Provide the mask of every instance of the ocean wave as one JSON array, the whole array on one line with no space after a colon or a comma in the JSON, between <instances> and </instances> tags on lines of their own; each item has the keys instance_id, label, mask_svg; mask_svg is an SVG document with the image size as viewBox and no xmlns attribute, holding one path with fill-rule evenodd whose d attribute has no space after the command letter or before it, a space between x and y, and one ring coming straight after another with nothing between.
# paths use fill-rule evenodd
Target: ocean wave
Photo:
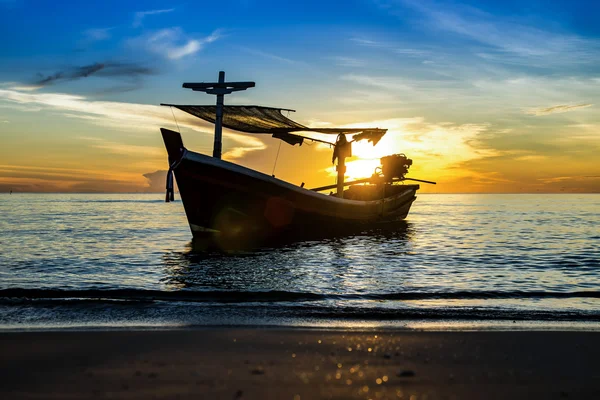
<instances>
[{"instance_id":1,"label":"ocean wave","mask_svg":"<svg viewBox=\"0 0 600 400\"><path fill-rule=\"evenodd\" d=\"M146 301L172 301L195 302L235 303L254 302L299 302L341 300L405 301L418 300L484 300L507 299L568 299L572 298L589 299L600 299L600 291L560 291L465 291L443 292L421 292L332 294L303 292L278 291L169 291L134 289L86 289L80 290L46 289L11 288L0 290L0 303L11 302L16 300L25 301L63 299Z\"/></svg>"}]
</instances>

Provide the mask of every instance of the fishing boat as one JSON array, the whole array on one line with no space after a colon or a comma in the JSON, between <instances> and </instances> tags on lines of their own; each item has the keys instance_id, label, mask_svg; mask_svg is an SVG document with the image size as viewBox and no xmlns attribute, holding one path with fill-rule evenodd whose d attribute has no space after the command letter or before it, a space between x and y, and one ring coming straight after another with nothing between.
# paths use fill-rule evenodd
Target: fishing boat
<instances>
[{"instance_id":1,"label":"fishing boat","mask_svg":"<svg viewBox=\"0 0 600 400\"><path fill-rule=\"evenodd\" d=\"M164 106L174 107L215 125L213 157L188 150L184 145L180 133L169 129L160 128L168 155L169 163L166 202L174 200L174 176L195 242L223 249L251 248L285 240L306 239L368 230L380 227L394 227L406 217L419 189L419 184L405 184L408 180L428 183L432 182L404 177L413 162L402 153L381 158L382 165L371 177L345 182L346 158L352 157L352 143L364 140L376 145L388 130L377 128L311 128L294 121L283 115L282 111L294 111L280 108L257 106L224 105L224 95L256 86L254 82L225 82L225 73L221 70L218 82L184 83L182 87L218 96L215 105L194 105L160 104ZM222 159L222 127L250 134L268 134L291 145L301 145L306 141L316 141L330 144L333 150L333 162L337 162L337 180L335 184L310 189L274 177ZM335 136L334 142L311 137L310 132Z\"/></svg>"}]
</instances>

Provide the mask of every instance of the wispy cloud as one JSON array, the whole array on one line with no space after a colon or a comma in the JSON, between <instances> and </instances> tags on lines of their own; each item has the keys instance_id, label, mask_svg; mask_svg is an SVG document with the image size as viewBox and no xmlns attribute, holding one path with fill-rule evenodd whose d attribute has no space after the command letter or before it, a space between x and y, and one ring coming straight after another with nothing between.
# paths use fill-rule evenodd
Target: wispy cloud
<instances>
[{"instance_id":1,"label":"wispy cloud","mask_svg":"<svg viewBox=\"0 0 600 400\"><path fill-rule=\"evenodd\" d=\"M36 112L41 111L42 108L37 106L24 105L16 103L10 103L8 102L4 103L0 101L0 108L5 109L13 110L23 112Z\"/></svg>"},{"instance_id":2,"label":"wispy cloud","mask_svg":"<svg viewBox=\"0 0 600 400\"><path fill-rule=\"evenodd\" d=\"M177 60L195 54L201 50L208 44L220 39L223 35L221 30L214 31L209 35L202 38L193 38L186 35L181 28L171 28L163 29L129 40L128 43L132 48L144 48L148 51L159 55L170 60Z\"/></svg>"},{"instance_id":3,"label":"wispy cloud","mask_svg":"<svg viewBox=\"0 0 600 400\"><path fill-rule=\"evenodd\" d=\"M405 56L414 57L421 57L431 55L432 52L428 49L424 49L418 48L407 47L403 44L387 42L372 40L373 39L358 38L354 37L349 40L360 46L378 49L384 49L396 54Z\"/></svg>"},{"instance_id":4,"label":"wispy cloud","mask_svg":"<svg viewBox=\"0 0 600 400\"><path fill-rule=\"evenodd\" d=\"M349 40L359 45L371 47L387 47L387 45L381 42L375 41L370 39L360 38L354 37Z\"/></svg>"},{"instance_id":5,"label":"wispy cloud","mask_svg":"<svg viewBox=\"0 0 600 400\"><path fill-rule=\"evenodd\" d=\"M547 191L552 191L556 192L560 191L565 192L575 192L600 193L600 176L574 175L567 176L558 176L554 177L550 176L537 179L539 186L543 188Z\"/></svg>"},{"instance_id":6,"label":"wispy cloud","mask_svg":"<svg viewBox=\"0 0 600 400\"><path fill-rule=\"evenodd\" d=\"M249 151L262 150L267 147L261 142L261 144L257 146L249 148L250 147L235 147L225 152L222 157L226 160L233 160L241 158L246 155Z\"/></svg>"},{"instance_id":7,"label":"wispy cloud","mask_svg":"<svg viewBox=\"0 0 600 400\"><path fill-rule=\"evenodd\" d=\"M344 56L336 56L331 58L336 64L336 65L344 67L352 67L354 68L365 67L367 64L365 60Z\"/></svg>"},{"instance_id":8,"label":"wispy cloud","mask_svg":"<svg viewBox=\"0 0 600 400\"><path fill-rule=\"evenodd\" d=\"M576 176L562 176L556 177L544 178L538 179L541 181L545 183L551 183L567 181L572 180L584 180L593 179L597 180L600 179L600 176L587 176L580 175Z\"/></svg>"},{"instance_id":9,"label":"wispy cloud","mask_svg":"<svg viewBox=\"0 0 600 400\"><path fill-rule=\"evenodd\" d=\"M348 74L342 76L341 79L347 81L363 85L376 87L377 88L391 90L412 90L411 86L404 82L401 78L393 77L376 77L365 75Z\"/></svg>"},{"instance_id":10,"label":"wispy cloud","mask_svg":"<svg viewBox=\"0 0 600 400\"><path fill-rule=\"evenodd\" d=\"M55 179L60 179L69 178L78 181L83 181L93 179L103 179L101 178L115 179L119 177L127 176L132 177L132 173L116 172L112 172L105 170L88 170L80 168L69 168L59 167L20 165L0 164L0 176L11 176L16 177L20 176L27 177L41 177Z\"/></svg>"},{"instance_id":11,"label":"wispy cloud","mask_svg":"<svg viewBox=\"0 0 600 400\"><path fill-rule=\"evenodd\" d=\"M401 101L401 97L396 93L382 91L366 90L352 90L351 92L339 97L339 102L348 105L359 105L393 103L397 103Z\"/></svg>"},{"instance_id":12,"label":"wispy cloud","mask_svg":"<svg viewBox=\"0 0 600 400\"><path fill-rule=\"evenodd\" d=\"M20 91L34 91L39 89L43 86L39 85L29 85L15 84L15 86L10 86L10 89Z\"/></svg>"},{"instance_id":13,"label":"wispy cloud","mask_svg":"<svg viewBox=\"0 0 600 400\"><path fill-rule=\"evenodd\" d=\"M593 106L593 104L586 103L582 104L571 105L565 104L542 108L533 108L528 110L524 113L531 115L540 116L552 114L557 113L562 113L576 110Z\"/></svg>"},{"instance_id":14,"label":"wispy cloud","mask_svg":"<svg viewBox=\"0 0 600 400\"><path fill-rule=\"evenodd\" d=\"M167 13L174 11L174 7L169 9L160 9L144 11L136 12L134 15L134 20L132 26L134 27L138 27L142 26L143 22L143 21L147 16Z\"/></svg>"},{"instance_id":15,"label":"wispy cloud","mask_svg":"<svg viewBox=\"0 0 600 400\"><path fill-rule=\"evenodd\" d=\"M403 77L391 75L380 76L376 75L356 74L350 74L342 75L340 79L354 84L354 93L360 96L346 96L347 99L352 97L363 98L368 98L376 103L383 102L387 103L396 101L397 102L416 104L420 102L424 102L430 105L434 102L446 101L451 98L455 101L460 98L468 96L466 85L462 82L456 80L438 76L423 77Z\"/></svg>"},{"instance_id":16,"label":"wispy cloud","mask_svg":"<svg viewBox=\"0 0 600 400\"><path fill-rule=\"evenodd\" d=\"M5 164L0 166L0 190L9 190L25 192L52 192L75 191L95 192L102 191L115 191L128 192L133 190L144 191L155 191L140 174L120 171L96 170L87 170L80 168L60 168L45 166L15 165Z\"/></svg>"},{"instance_id":17,"label":"wispy cloud","mask_svg":"<svg viewBox=\"0 0 600 400\"><path fill-rule=\"evenodd\" d=\"M174 128L173 115L167 107L156 106L145 104L90 100L83 96L60 93L49 93L23 92L10 89L0 89L0 105L34 107L38 110L45 109L61 112L66 117L81 119L91 123L122 131L150 133L162 126ZM232 159L240 156L249 151L265 149L264 143L258 138L225 130L224 139L226 150L225 157ZM177 112L176 116L179 127L207 134L212 136L214 129L212 125L182 112ZM113 153L125 154L127 152L149 152L148 154L158 155L154 151L129 145L112 142L101 142L93 138L87 138L91 147L102 148Z\"/></svg>"},{"instance_id":18,"label":"wispy cloud","mask_svg":"<svg viewBox=\"0 0 600 400\"><path fill-rule=\"evenodd\" d=\"M104 150L113 154L128 155L134 155L143 156L146 158L155 158L164 157L165 153L165 149L150 146L136 145L116 142L97 137L81 136L78 139L89 143L89 147ZM74 117L74 115L67 114L67 116Z\"/></svg>"},{"instance_id":19,"label":"wispy cloud","mask_svg":"<svg viewBox=\"0 0 600 400\"><path fill-rule=\"evenodd\" d=\"M298 62L297 61L284 57L274 54L255 49L250 48L246 47L240 47L241 50L249 54L281 62L289 64L295 64Z\"/></svg>"},{"instance_id":20,"label":"wispy cloud","mask_svg":"<svg viewBox=\"0 0 600 400\"><path fill-rule=\"evenodd\" d=\"M51 75L43 76L31 86L16 86L12 88L19 91L26 90L33 90L37 88L61 82L72 81L93 76L134 80L138 85L140 77L156 73L156 71L148 67L132 63L126 63L108 62L106 63L98 63L77 67L73 67L59 71Z\"/></svg>"},{"instance_id":21,"label":"wispy cloud","mask_svg":"<svg viewBox=\"0 0 600 400\"><path fill-rule=\"evenodd\" d=\"M487 47L487 50L479 54L492 58L511 60L515 57L526 58L530 60L549 60L551 65L558 63L591 63L597 61L600 48L600 41L585 38L572 34L552 31L529 24L494 15L474 7L439 1L423 0L375 0L379 5L393 15L403 18L407 8L417 11L423 18L422 26L431 31L445 31L473 42Z\"/></svg>"},{"instance_id":22,"label":"wispy cloud","mask_svg":"<svg viewBox=\"0 0 600 400\"><path fill-rule=\"evenodd\" d=\"M141 155L145 157L153 157L158 158L164 156L165 152L164 150L159 148L147 146L134 145L107 141L103 141L99 143L92 144L91 147L100 149L105 150L111 153L117 154L128 155Z\"/></svg>"}]
</instances>

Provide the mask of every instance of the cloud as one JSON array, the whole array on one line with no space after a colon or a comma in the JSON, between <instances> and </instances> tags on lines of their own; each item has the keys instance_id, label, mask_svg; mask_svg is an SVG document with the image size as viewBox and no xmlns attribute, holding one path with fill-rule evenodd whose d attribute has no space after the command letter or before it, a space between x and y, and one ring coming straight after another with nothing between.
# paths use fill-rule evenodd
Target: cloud
<instances>
[{"instance_id":1,"label":"cloud","mask_svg":"<svg viewBox=\"0 0 600 400\"><path fill-rule=\"evenodd\" d=\"M336 65L344 67L364 67L368 64L363 60L350 57L338 56L334 57L331 58L335 61Z\"/></svg>"},{"instance_id":2,"label":"cloud","mask_svg":"<svg viewBox=\"0 0 600 400\"><path fill-rule=\"evenodd\" d=\"M15 103L4 103L0 102L0 108L2 108L19 111L24 112L36 112L41 111L42 108L37 106L33 106L23 105Z\"/></svg>"},{"instance_id":3,"label":"cloud","mask_svg":"<svg viewBox=\"0 0 600 400\"><path fill-rule=\"evenodd\" d=\"M0 192L8 192L9 190L15 193L63 193L67 192L82 193L115 193L119 192L123 193L140 192L151 192L153 191L128 180L118 181L110 180L105 178L80 182L74 182L68 179L59 181L49 181L44 179L28 178L13 179L0 177Z\"/></svg>"},{"instance_id":4,"label":"cloud","mask_svg":"<svg viewBox=\"0 0 600 400\"><path fill-rule=\"evenodd\" d=\"M245 47L239 47L241 50L249 54L281 62L289 64L295 64L298 62L296 61L288 58L258 50Z\"/></svg>"},{"instance_id":5,"label":"cloud","mask_svg":"<svg viewBox=\"0 0 600 400\"><path fill-rule=\"evenodd\" d=\"M175 47L167 52L169 59L179 59L188 55L192 55L201 49L201 45L199 41L195 40L190 40L185 44L179 47Z\"/></svg>"},{"instance_id":6,"label":"cloud","mask_svg":"<svg viewBox=\"0 0 600 400\"><path fill-rule=\"evenodd\" d=\"M108 141L98 138L87 138L92 141L91 147L101 149L114 154L129 155L140 155L146 157L160 158L165 156L165 150L161 148L146 146L126 144Z\"/></svg>"},{"instance_id":7,"label":"cloud","mask_svg":"<svg viewBox=\"0 0 600 400\"><path fill-rule=\"evenodd\" d=\"M409 103L414 106L419 103L425 104L430 108L433 102L441 102L447 105L449 98L455 103L458 99L466 96L468 87L460 81L443 77L400 77L391 75L385 76L374 76L362 74L348 74L340 76L341 80L352 83L356 85L347 85L348 90L354 91L339 97L344 104L377 103Z\"/></svg>"},{"instance_id":8,"label":"cloud","mask_svg":"<svg viewBox=\"0 0 600 400\"><path fill-rule=\"evenodd\" d=\"M453 2L449 2L422 0L376 0L376 3L388 12L400 18L405 19L407 9L417 11L422 17L421 25L430 31L445 31L473 42L487 47L487 51L481 52L500 61L518 58L541 62L540 65L546 67L557 64L571 64L594 63L598 60L598 52L600 48L600 41L581 37L573 34L568 34L537 28L532 24L515 22L514 19L502 18L471 6L459 5ZM541 60L547 61L546 66Z\"/></svg>"},{"instance_id":9,"label":"cloud","mask_svg":"<svg viewBox=\"0 0 600 400\"><path fill-rule=\"evenodd\" d=\"M77 67L72 67L41 78L31 86L22 86L12 87L16 90L28 90L62 82L72 81L93 76L99 77L118 78L123 78L132 80L139 82L140 77L150 75L157 72L153 69L133 63L105 62L107 63L95 63L88 65Z\"/></svg>"},{"instance_id":10,"label":"cloud","mask_svg":"<svg viewBox=\"0 0 600 400\"><path fill-rule=\"evenodd\" d=\"M34 91L39 89L43 86L41 85L21 85L17 84L17 86L12 86L9 88L15 90L20 91Z\"/></svg>"},{"instance_id":11,"label":"cloud","mask_svg":"<svg viewBox=\"0 0 600 400\"><path fill-rule=\"evenodd\" d=\"M420 49L406 47L402 45L394 43L388 42L375 41L370 39L358 38L352 38L349 40L360 46L371 48L383 49L395 54L404 56L413 57L422 57L432 55L432 51L419 48Z\"/></svg>"},{"instance_id":12,"label":"cloud","mask_svg":"<svg viewBox=\"0 0 600 400\"><path fill-rule=\"evenodd\" d=\"M401 101L401 97L397 94L388 92L367 90L352 90L352 92L343 96L338 98L340 103L347 105L355 105L378 104L392 104L397 103Z\"/></svg>"},{"instance_id":13,"label":"cloud","mask_svg":"<svg viewBox=\"0 0 600 400\"><path fill-rule=\"evenodd\" d=\"M203 38L193 38L189 37L179 28L166 28L132 39L128 41L130 47L137 48L142 47L148 51L159 55L170 60L178 60L184 57L192 55L203 49L206 45L215 41L222 37L222 31L218 30Z\"/></svg>"},{"instance_id":14,"label":"cloud","mask_svg":"<svg viewBox=\"0 0 600 400\"><path fill-rule=\"evenodd\" d=\"M166 185L166 177L168 171L164 170L157 170L153 172L144 173L143 176L147 179L148 183L148 191L153 192L161 192L165 191ZM175 179L174 186L175 191L178 191L177 183Z\"/></svg>"},{"instance_id":15,"label":"cloud","mask_svg":"<svg viewBox=\"0 0 600 400\"><path fill-rule=\"evenodd\" d=\"M374 47L387 47L387 45L383 43L376 41L368 39L362 38L351 38L350 40L353 42L363 46Z\"/></svg>"},{"instance_id":16,"label":"cloud","mask_svg":"<svg viewBox=\"0 0 600 400\"><path fill-rule=\"evenodd\" d=\"M29 192L62 192L66 191L87 192L114 191L122 192L141 191L151 191L139 178L139 174L117 171L76 169L41 166L6 165L0 165L0 191Z\"/></svg>"},{"instance_id":17,"label":"cloud","mask_svg":"<svg viewBox=\"0 0 600 400\"><path fill-rule=\"evenodd\" d=\"M228 145L229 149L223 155L223 159L228 160L232 160L241 158L245 156L248 152L262 150L266 149L266 145L259 139L255 137L230 132L228 136L231 139L235 142L242 145L233 147L229 146Z\"/></svg>"},{"instance_id":18,"label":"cloud","mask_svg":"<svg viewBox=\"0 0 600 400\"><path fill-rule=\"evenodd\" d=\"M382 116L390 115L391 111L382 112L384 106L394 104L402 107L403 112L407 111L430 116L436 114L441 118L452 121L481 120L503 124L527 124L532 123L522 114L540 110L539 104L559 105L564 104L565 99L584 99L586 104L597 104L600 83L584 76L537 76L518 73L478 70L472 70L473 65L458 66L447 69L451 76L447 77L427 73L422 67L412 75L409 69L399 77L390 72L384 75L359 73L342 74L339 79L353 84L346 84L337 97L338 101L347 105L370 104L380 106L376 109L369 107L369 114L377 113ZM595 118L587 113L582 113L578 123L595 123Z\"/></svg>"},{"instance_id":19,"label":"cloud","mask_svg":"<svg viewBox=\"0 0 600 400\"><path fill-rule=\"evenodd\" d=\"M49 93L23 92L10 89L0 89L0 107L4 106L31 107L37 110L44 109L59 111L66 117L82 119L88 122L117 130L133 132L155 132L161 126L170 127L174 125L173 115L170 110L166 107L145 104L90 100L83 96L60 93ZM265 149L264 143L256 137L238 133L225 129L223 133L226 152L224 157L231 159L241 157L246 152ZM96 140L90 147L101 148L109 152L121 154L142 153L152 156L157 156L160 149L149 148L111 142L100 142ZM189 129L212 136L214 129L213 125L177 110L176 115L179 127Z\"/></svg>"},{"instance_id":20,"label":"cloud","mask_svg":"<svg viewBox=\"0 0 600 400\"><path fill-rule=\"evenodd\" d=\"M400 91L413 90L409 84L405 83L403 79L395 77L375 77L364 75L349 74L341 76L341 79L347 81L363 85L376 87L377 88L391 90Z\"/></svg>"},{"instance_id":21,"label":"cloud","mask_svg":"<svg viewBox=\"0 0 600 400\"><path fill-rule=\"evenodd\" d=\"M564 176L545 178L540 178L539 180L545 183L553 183L566 181L575 180L587 180L591 179L598 180L600 179L600 176L583 176L579 175L581 176Z\"/></svg>"},{"instance_id":22,"label":"cloud","mask_svg":"<svg viewBox=\"0 0 600 400\"><path fill-rule=\"evenodd\" d=\"M562 104L564 105L559 105L543 108L532 108L524 112L530 115L540 116L552 114L557 113L562 113L584 108L588 108L594 105L589 103L585 103L583 104L570 105Z\"/></svg>"},{"instance_id":23,"label":"cloud","mask_svg":"<svg viewBox=\"0 0 600 400\"><path fill-rule=\"evenodd\" d=\"M168 13L174 11L174 7L170 9L161 9L144 11L136 12L134 15L134 20L132 26L134 27L138 27L142 26L143 20L144 20L146 16L153 15Z\"/></svg>"}]
</instances>

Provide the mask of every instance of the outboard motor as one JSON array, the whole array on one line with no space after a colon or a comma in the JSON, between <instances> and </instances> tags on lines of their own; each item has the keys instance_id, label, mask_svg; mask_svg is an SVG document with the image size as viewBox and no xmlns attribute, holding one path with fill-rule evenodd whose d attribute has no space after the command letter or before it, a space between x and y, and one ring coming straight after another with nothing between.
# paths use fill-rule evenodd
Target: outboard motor
<instances>
[{"instance_id":1,"label":"outboard motor","mask_svg":"<svg viewBox=\"0 0 600 400\"><path fill-rule=\"evenodd\" d=\"M395 154L387 156L380 158L382 173L384 177L387 182L392 182L394 178L403 179L412 164L412 160L407 158L404 154Z\"/></svg>"}]
</instances>

